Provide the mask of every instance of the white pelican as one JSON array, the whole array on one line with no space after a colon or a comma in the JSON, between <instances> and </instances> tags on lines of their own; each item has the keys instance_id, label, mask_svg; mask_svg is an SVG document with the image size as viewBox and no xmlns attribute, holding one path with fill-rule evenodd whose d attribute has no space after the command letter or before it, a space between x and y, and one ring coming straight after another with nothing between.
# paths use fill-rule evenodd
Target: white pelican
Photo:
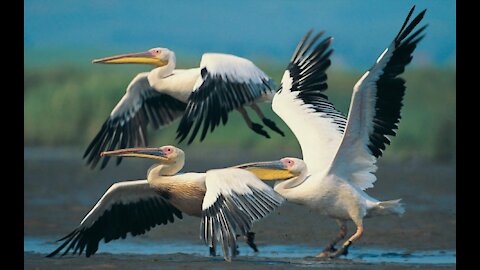
<instances>
[{"instance_id":1,"label":"white pelican","mask_svg":"<svg viewBox=\"0 0 480 270\"><path fill-rule=\"evenodd\" d=\"M98 133L88 146L84 154L88 164L94 169L101 158L100 153L103 151L147 145L147 127L150 123L155 129L163 127L169 124L177 118L182 116L177 132L177 138L180 142L187 138L190 132L189 144L193 141L203 124L200 141L204 139L208 131L212 132L221 123L226 124L229 112L236 110L240 112L249 127L254 131L270 139L270 137L261 124L255 123L250 119L244 107L248 105L256 112L265 125L283 136L283 132L277 127L273 121L265 117L256 103L264 101L271 101L275 92L273 80L249 60L234 55L215 53L207 53L203 54L199 67L190 69L176 69L176 58L174 52L166 48L154 48L145 52L119 55L95 60L92 63L115 64L138 63L152 65L156 67L149 72L143 72L137 75L130 83L127 88L126 93L110 114ZM101 168L106 166L110 157L106 156L103 160ZM121 158L117 158L117 165L121 162Z\"/></svg>"},{"instance_id":2,"label":"white pelican","mask_svg":"<svg viewBox=\"0 0 480 270\"><path fill-rule=\"evenodd\" d=\"M201 217L201 236L210 247L211 256L215 254L215 243L217 239L222 245L224 258L229 261L236 253L236 238L239 234L248 236L252 223L264 217L283 203L284 198L256 177L257 171L263 180L286 179L299 175L287 166L275 166L258 164L252 172L234 167L210 170L205 173L178 173L184 166L184 151L173 146L164 146L159 148L134 148L111 151L101 154L106 155L128 157L139 157L155 159L159 162L149 168L147 175L147 180L125 181L113 184L84 218L76 229L58 241L64 241L59 247L47 256L52 257L64 249L63 256L73 249L73 254L81 255L84 250L87 257L95 253L101 240L107 243L112 240L126 237L129 232L133 236L143 234L154 226L174 222L175 216L181 220L183 213L193 216ZM247 243L254 249L253 238L247 238Z\"/></svg>"},{"instance_id":3,"label":"white pelican","mask_svg":"<svg viewBox=\"0 0 480 270\"><path fill-rule=\"evenodd\" d=\"M273 98L272 107L293 132L298 140L301 147L303 157L308 169L308 174L304 177L288 180L275 185L274 189L289 201L312 208L337 220L341 228L339 235L317 257L336 257L347 254L349 246L363 234L363 218L379 215L394 214L401 214L405 211L399 200L380 201L367 195L364 190L371 187L376 180L376 160L381 156L386 144L391 143L386 135L395 136L398 126L405 88L405 80L398 76L403 72L405 67L412 59L412 54L423 35L426 25L412 33L415 27L423 19L426 9L408 23L415 6L410 11L398 34L373 65L354 86L348 117L348 119L329 102L325 92L327 87L325 71L330 64L330 57L332 50L328 48L332 39L327 38L316 44L323 33L318 34L310 40L311 30L299 43L283 76L280 89ZM347 220L352 220L358 229L337 251L333 246L346 236L346 224Z\"/></svg>"}]
</instances>

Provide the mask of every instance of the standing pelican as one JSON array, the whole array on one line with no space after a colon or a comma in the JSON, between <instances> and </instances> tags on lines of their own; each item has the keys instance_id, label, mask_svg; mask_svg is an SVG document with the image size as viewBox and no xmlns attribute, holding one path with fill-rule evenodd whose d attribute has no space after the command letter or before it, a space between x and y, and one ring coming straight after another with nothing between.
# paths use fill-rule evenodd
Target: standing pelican
<instances>
[{"instance_id":1,"label":"standing pelican","mask_svg":"<svg viewBox=\"0 0 480 270\"><path fill-rule=\"evenodd\" d=\"M293 132L299 142L308 171L307 175L279 183L273 189L292 202L310 207L337 220L340 227L340 233L317 257L336 257L348 254L348 247L363 234L363 218L372 216L403 213L404 209L399 200L380 201L367 195L364 190L373 186L375 181L376 161L381 156L386 144L391 143L386 135L394 136L400 117L400 111L405 90L405 80L398 77L412 59L412 54L421 38L426 25L412 33L415 27L422 19L426 9L409 22L415 6L410 11L403 25L391 44L383 52L374 64L360 79L355 85L347 118L330 103L325 93L327 87L325 71L330 64L330 57L332 50L328 48L332 39L327 38L316 44L323 33L319 33L310 40L311 30L299 43L283 76L280 89L273 98L272 107ZM338 250L334 249L335 244L346 236L347 230L346 224L347 220L352 220L358 229Z\"/></svg>"},{"instance_id":2,"label":"standing pelican","mask_svg":"<svg viewBox=\"0 0 480 270\"><path fill-rule=\"evenodd\" d=\"M118 150L102 153L104 155L127 157L139 157L157 160L158 164L151 166L147 174L147 180L125 181L113 184L84 218L76 229L58 241L65 241L47 257L52 257L65 248L64 255L73 249L73 254L81 255L84 248L87 258L98 250L98 243L103 239L107 243L112 240L123 238L129 233L134 236L143 234L156 225L174 223L175 217L182 219L182 213L192 216L201 217L201 236L210 247L210 253L214 255L216 239L222 244L224 258L229 261L236 253L236 238L238 234L248 236L253 223L267 215L283 203L284 199L255 176L255 171L250 172L239 168L230 168L209 170L205 173L179 173L184 164L184 151L173 146L165 146L158 148L134 148ZM291 172L287 166L267 166L261 172L262 180L285 179L297 176L296 172ZM252 238L247 238L247 242L251 247L255 248ZM260 163L257 168L264 168Z\"/></svg>"},{"instance_id":3,"label":"standing pelican","mask_svg":"<svg viewBox=\"0 0 480 270\"><path fill-rule=\"evenodd\" d=\"M97 134L86 149L84 157L93 169L101 159L100 153L103 151L147 145L147 125L152 124L155 129L166 126L181 116L181 120L177 130L177 138L180 142L187 138L190 132L189 144L193 141L203 124L200 140L204 139L208 131L212 132L221 122L225 125L228 119L228 113L238 109L247 124L253 131L266 137L270 137L261 124L255 123L250 119L244 107L248 105L254 110L265 125L283 136L284 134L273 121L265 117L256 103L264 101L271 101L275 92L273 80L249 60L234 55L215 53L207 53L203 54L199 67L190 69L176 69L176 57L174 52L166 48L154 48L145 52L119 55L96 60L92 63L115 64L137 63L152 65L156 67L149 72L143 72L137 75L130 83L127 88L126 93L113 110ZM101 169L106 166L110 157L106 155L101 165ZM121 163L121 158L117 158L117 164Z\"/></svg>"}]
</instances>

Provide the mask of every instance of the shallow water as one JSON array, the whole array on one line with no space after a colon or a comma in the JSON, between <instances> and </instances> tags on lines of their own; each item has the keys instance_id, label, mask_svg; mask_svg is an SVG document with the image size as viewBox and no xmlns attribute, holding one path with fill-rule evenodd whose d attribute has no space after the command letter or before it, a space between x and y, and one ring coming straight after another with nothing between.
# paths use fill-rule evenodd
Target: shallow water
<instances>
[{"instance_id":1,"label":"shallow water","mask_svg":"<svg viewBox=\"0 0 480 270\"><path fill-rule=\"evenodd\" d=\"M365 220L365 233L359 241L352 246L347 257L335 260L321 260L309 257L318 253L338 230L336 222L304 207L289 203L285 204L268 217L255 224L256 241L261 252L256 254L242 241L238 241L240 254L235 260L235 269L257 270L274 269L301 269L308 267L327 269L335 268L365 270L373 268L382 270L418 268L423 270L456 269L456 184L455 166L421 162L407 163L384 162L379 165L378 178L374 188L368 190L368 194L379 199L389 199L402 198L408 210L403 217L381 217ZM100 243L99 255L87 261L84 256L68 256L54 260L43 257L59 246L54 241L74 229L112 183L123 180L142 179L151 164L144 160L127 160L119 167L111 166L101 171L87 169L77 152L66 149L25 149L24 172L24 268L40 270L89 269L114 269L137 270L140 266L143 270L158 269L158 262L162 261L162 269L189 269L194 262L197 269L231 269L230 264L225 264L221 255L211 259L207 247L198 239L199 219L185 215L183 219L166 226L157 226L146 234L108 243ZM254 160L271 160L288 154L284 153L271 153L261 157L253 153L242 151L230 156L206 155L212 158L204 159L205 153L200 156L189 156L185 171L203 171L207 169L243 163ZM348 224L350 235L354 229L353 224ZM217 254L222 255L219 247Z\"/></svg>"},{"instance_id":2,"label":"shallow water","mask_svg":"<svg viewBox=\"0 0 480 270\"><path fill-rule=\"evenodd\" d=\"M356 262L375 263L393 263L416 264L456 264L456 252L451 250L410 251L399 249L353 247L349 250L348 259ZM196 256L209 256L208 248L200 244L195 244L184 241L165 242L161 241L148 241L138 239L134 240L119 241L106 244L101 241L98 253L127 254L145 255L181 253ZM240 258L244 256L271 258L300 258L304 257L307 259L311 256L318 253L321 247L288 245L266 245L259 248L261 252L255 253L247 246L239 246ZM43 254L47 254L54 250L58 245L51 239L31 237L26 237L24 240L24 252L31 252ZM217 250L217 254L222 251Z\"/></svg>"}]
</instances>

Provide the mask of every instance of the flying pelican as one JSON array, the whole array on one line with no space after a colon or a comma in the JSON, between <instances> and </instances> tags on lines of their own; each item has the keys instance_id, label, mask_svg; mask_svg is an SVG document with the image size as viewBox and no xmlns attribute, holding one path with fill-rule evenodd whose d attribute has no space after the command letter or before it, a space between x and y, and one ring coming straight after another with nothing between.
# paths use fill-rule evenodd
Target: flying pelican
<instances>
[{"instance_id":1,"label":"flying pelican","mask_svg":"<svg viewBox=\"0 0 480 270\"><path fill-rule=\"evenodd\" d=\"M87 147L83 157L87 159L87 164L94 168L101 159L100 152L122 148L147 146L147 127L150 123L155 129L167 126L177 118L182 117L177 130L177 138L181 142L191 133L188 144L192 143L203 123L200 141L204 139L208 131L212 132L221 122L225 125L228 119L228 113L234 110L239 111L247 124L253 131L266 137L271 138L261 124L252 122L245 109L249 105L256 113L266 126L284 136L284 134L273 121L264 116L257 103L264 101L271 101L275 92L273 80L249 60L234 55L215 53L207 53L203 54L199 67L190 69L176 69L176 57L174 52L166 48L153 48L145 52L125 54L94 60L93 63L114 64L140 63L152 65L156 67L149 72L139 73L130 83L127 88L126 93L112 111L98 133ZM102 160L101 169L106 166L110 157L106 156ZM117 165L121 162L121 158L117 158Z\"/></svg>"},{"instance_id":2,"label":"flying pelican","mask_svg":"<svg viewBox=\"0 0 480 270\"><path fill-rule=\"evenodd\" d=\"M347 255L349 246L363 234L363 218L389 214L401 214L405 211L399 200L380 201L367 195L364 190L371 187L376 180L376 160L381 156L386 144L391 143L386 135L395 136L398 126L405 88L405 80L399 76L412 59L412 55L419 41L424 37L423 33L426 25L412 33L415 27L422 19L426 11L425 9L409 23L410 18L414 10L415 5L410 11L398 34L373 65L354 86L349 112L347 118L330 103L325 93L327 76L325 72L330 64L330 56L332 51L329 47L332 37L316 43L324 32L319 33L310 39L312 30L300 41L282 78L281 87L274 97L272 103L273 110L285 122L295 135L301 147L303 157L309 173L304 177L288 180L275 185L274 189L289 201L312 208L337 220L340 227L340 233L317 257L337 257L341 255ZM347 232L346 221L352 220L358 229L337 251L335 247L336 243L345 237Z\"/></svg>"},{"instance_id":3,"label":"flying pelican","mask_svg":"<svg viewBox=\"0 0 480 270\"><path fill-rule=\"evenodd\" d=\"M106 244L112 240L126 237L129 232L133 236L143 234L156 225L171 223L182 218L182 213L192 216L201 217L201 237L210 248L211 255L215 255L215 244L217 239L222 245L224 258L229 261L236 255L236 238L239 234L248 236L253 223L267 215L283 203L284 199L270 187L258 179L255 173L260 172L263 180L287 179L298 175L297 171L290 171L289 166L274 166L258 164L252 172L235 167L210 170L205 173L178 173L184 166L185 155L182 150L173 146L165 146L158 148L135 148L116 150L102 153L102 155L150 158L159 162L149 168L146 180L124 181L113 184L84 218L76 229L58 241L64 242L46 257L52 257L64 249L63 256L73 249L73 254L81 255L84 250L87 258L98 250L99 243L103 238ZM247 237L247 243L254 249L253 238Z\"/></svg>"}]
</instances>

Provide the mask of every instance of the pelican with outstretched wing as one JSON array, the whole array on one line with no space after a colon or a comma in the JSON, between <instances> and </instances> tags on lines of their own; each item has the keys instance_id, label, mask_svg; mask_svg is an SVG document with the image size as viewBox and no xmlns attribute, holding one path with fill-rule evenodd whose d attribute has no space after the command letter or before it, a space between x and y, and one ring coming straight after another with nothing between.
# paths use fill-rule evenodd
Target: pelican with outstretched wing
<instances>
[{"instance_id":1,"label":"pelican with outstretched wing","mask_svg":"<svg viewBox=\"0 0 480 270\"><path fill-rule=\"evenodd\" d=\"M184 214L201 218L201 227L200 236L210 248L210 254L215 255L216 242L221 242L224 259L230 261L237 252L236 238L240 235L245 236L248 245L257 251L251 230L253 223L268 215L286 200L261 180L285 180L300 174L284 164L279 166L262 165L262 163L243 169L234 167L209 170L205 173L179 173L184 164L185 156L182 150L173 146L164 146L159 148L133 148L110 151L101 154L112 156L150 158L159 162L148 169L147 180L124 181L113 184L72 232L61 239L62 244L47 256L51 258L63 250L62 256L70 252L81 255L84 250L87 257L95 254L102 239L106 242L126 237L129 232L133 236L143 234L157 225L172 223Z\"/></svg>"},{"instance_id":2,"label":"pelican with outstretched wing","mask_svg":"<svg viewBox=\"0 0 480 270\"><path fill-rule=\"evenodd\" d=\"M248 59L228 54L212 53L205 53L202 57L199 68L187 69L176 69L176 57L174 52L166 48L154 48L145 52L125 54L94 60L93 63L114 64L149 64L156 67L149 72L143 72L137 75L129 84L125 94L112 111L100 130L91 142L84 153L84 157L89 165L94 168L102 158L99 153L121 148L148 146L147 128L150 124L155 129L165 127L181 116L177 132L177 138L181 142L190 136L187 143L191 144L200 131L200 142L220 124L226 125L230 111L236 110L240 112L249 128L255 132L269 138L269 134L264 130L262 125L252 121L244 108L250 106L266 126L284 136L284 134L273 121L265 117L256 103L264 101L271 101L275 93L273 80ZM101 169L106 166L111 157L105 155L101 164ZM117 165L121 162L121 158L117 158Z\"/></svg>"},{"instance_id":3,"label":"pelican with outstretched wing","mask_svg":"<svg viewBox=\"0 0 480 270\"><path fill-rule=\"evenodd\" d=\"M301 147L303 159L307 166L308 173L276 184L274 190L284 196L288 201L310 207L337 220L340 227L340 233L317 257L336 257L347 254L349 246L363 234L363 218L379 215L401 214L405 211L399 200L380 201L367 195L364 190L371 187L376 180L376 162L389 142L388 136L394 136L398 127L405 88L405 80L399 77L412 59L412 55L418 43L424 36L426 25L416 30L426 11L422 11L409 23L414 7L410 11L402 27L390 45L386 48L373 65L354 86L348 117L339 112L329 100L325 92L327 88L327 76L325 72L330 64L330 56L333 50L329 49L332 38L325 38L321 42L322 32L311 38L312 30L300 41L283 76L280 89L273 98L272 107L276 114L285 122L295 135ZM346 223L350 219L357 227L356 232L336 251L335 244L346 236L347 230Z\"/></svg>"}]
</instances>

